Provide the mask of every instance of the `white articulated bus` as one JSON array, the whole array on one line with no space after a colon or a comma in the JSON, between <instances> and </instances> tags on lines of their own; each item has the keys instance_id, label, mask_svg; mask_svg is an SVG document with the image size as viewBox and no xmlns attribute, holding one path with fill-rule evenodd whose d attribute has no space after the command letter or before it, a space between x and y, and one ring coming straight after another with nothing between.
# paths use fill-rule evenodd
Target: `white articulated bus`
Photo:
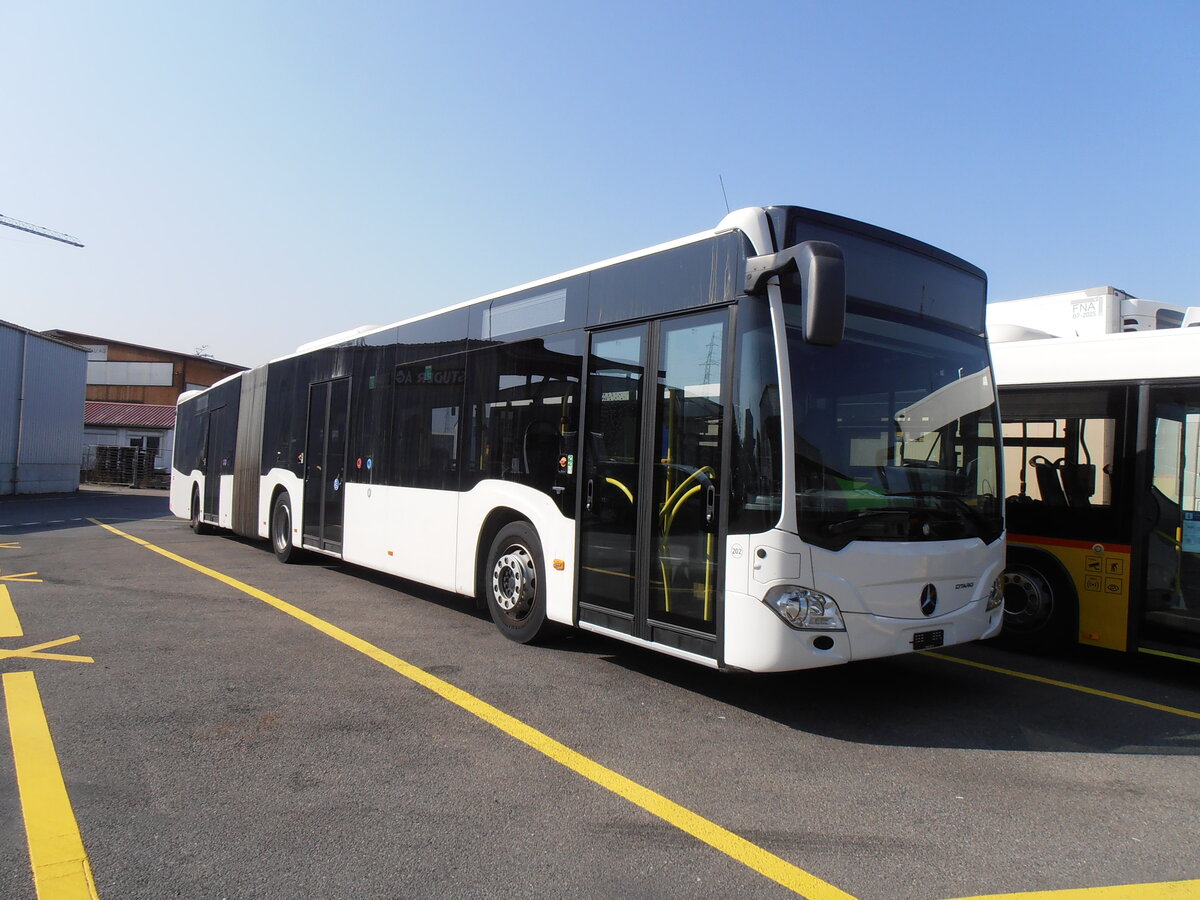
<instances>
[{"instance_id":1,"label":"white articulated bus","mask_svg":"<svg viewBox=\"0 0 1200 900\"><path fill-rule=\"evenodd\" d=\"M796 206L736 210L712 230L393 325L344 333L180 399L171 505L199 531L217 527L269 540L284 563L310 551L478 598L506 636L525 643L571 625L713 667L755 671L793 670L976 640L999 630L1004 550L995 392L984 333L985 275L960 259L902 235Z\"/></svg>"},{"instance_id":2,"label":"white articulated bus","mask_svg":"<svg viewBox=\"0 0 1200 900\"><path fill-rule=\"evenodd\" d=\"M1072 643L1200 661L1200 329L1175 327L1091 337L993 341L992 349L1001 396L1009 537L1009 571L1005 591L1006 637L1033 647Z\"/></svg>"}]
</instances>

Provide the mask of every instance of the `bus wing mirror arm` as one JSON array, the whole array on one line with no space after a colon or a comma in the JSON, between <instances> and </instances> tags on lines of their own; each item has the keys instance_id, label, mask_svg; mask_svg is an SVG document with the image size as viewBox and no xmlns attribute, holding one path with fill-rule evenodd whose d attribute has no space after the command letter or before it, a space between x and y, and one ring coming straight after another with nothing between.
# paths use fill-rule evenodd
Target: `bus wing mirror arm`
<instances>
[{"instance_id":1,"label":"bus wing mirror arm","mask_svg":"<svg viewBox=\"0 0 1200 900\"><path fill-rule=\"evenodd\" d=\"M807 343L823 346L835 346L841 342L844 330L846 296L844 259L840 247L833 243L817 241L806 241L774 254L749 258L746 264L745 293L752 295L762 294L770 278L778 275L785 304L800 304L804 312L804 338Z\"/></svg>"}]
</instances>

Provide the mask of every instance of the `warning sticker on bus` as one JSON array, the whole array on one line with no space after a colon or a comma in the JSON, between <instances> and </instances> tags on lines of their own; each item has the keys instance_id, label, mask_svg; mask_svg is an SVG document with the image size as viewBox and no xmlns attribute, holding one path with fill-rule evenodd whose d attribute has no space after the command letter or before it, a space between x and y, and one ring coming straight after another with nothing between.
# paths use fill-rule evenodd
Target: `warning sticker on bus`
<instances>
[{"instance_id":1,"label":"warning sticker on bus","mask_svg":"<svg viewBox=\"0 0 1200 900\"><path fill-rule=\"evenodd\" d=\"M1185 511L1183 512L1182 535L1182 551L1192 553L1200 553L1200 511Z\"/></svg>"}]
</instances>

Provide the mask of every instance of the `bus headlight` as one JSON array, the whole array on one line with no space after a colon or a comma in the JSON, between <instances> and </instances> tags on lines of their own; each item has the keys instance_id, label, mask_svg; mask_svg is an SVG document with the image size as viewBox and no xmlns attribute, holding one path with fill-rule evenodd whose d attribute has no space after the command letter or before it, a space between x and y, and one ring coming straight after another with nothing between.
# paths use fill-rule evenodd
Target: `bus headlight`
<instances>
[{"instance_id":1,"label":"bus headlight","mask_svg":"<svg viewBox=\"0 0 1200 900\"><path fill-rule=\"evenodd\" d=\"M1004 591L1004 576L1002 575L996 578L992 585L990 593L987 600L986 611L992 611L1001 605L1003 601Z\"/></svg>"},{"instance_id":2,"label":"bus headlight","mask_svg":"<svg viewBox=\"0 0 1200 900\"><path fill-rule=\"evenodd\" d=\"M845 625L839 608L833 598L811 589L792 586L775 586L768 591L763 601L771 609L790 627L803 630L845 630Z\"/></svg>"}]
</instances>

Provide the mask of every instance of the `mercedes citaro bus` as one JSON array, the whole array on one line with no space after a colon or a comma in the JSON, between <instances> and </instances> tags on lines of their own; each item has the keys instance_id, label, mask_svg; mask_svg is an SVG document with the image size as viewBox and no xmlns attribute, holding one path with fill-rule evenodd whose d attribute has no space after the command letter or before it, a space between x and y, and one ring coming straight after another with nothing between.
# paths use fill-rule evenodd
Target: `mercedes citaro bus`
<instances>
[{"instance_id":1,"label":"mercedes citaro bus","mask_svg":"<svg viewBox=\"0 0 1200 900\"><path fill-rule=\"evenodd\" d=\"M966 642L993 635L1001 626L1004 537L997 407L984 328L986 278L979 268L901 234L801 207L735 210L714 229L391 325L345 332L180 398L171 508L198 531L218 528L269 540L281 562L316 553L477 598L506 636L525 643L573 626L716 668L762 672L801 669Z\"/></svg>"}]
</instances>

